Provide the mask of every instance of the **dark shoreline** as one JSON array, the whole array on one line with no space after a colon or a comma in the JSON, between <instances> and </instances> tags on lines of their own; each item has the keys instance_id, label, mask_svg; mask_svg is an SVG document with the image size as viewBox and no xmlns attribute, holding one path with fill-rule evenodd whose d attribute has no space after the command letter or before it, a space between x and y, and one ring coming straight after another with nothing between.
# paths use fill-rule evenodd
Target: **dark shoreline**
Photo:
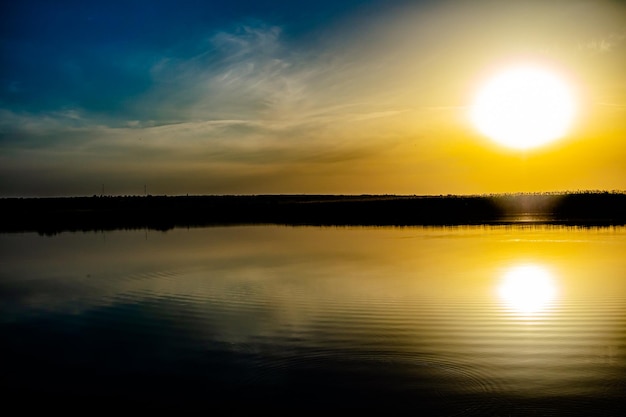
<instances>
[{"instance_id":1,"label":"dark shoreline","mask_svg":"<svg viewBox=\"0 0 626 417\"><path fill-rule=\"evenodd\" d=\"M328 195L240 195L190 196L112 196L37 198L1 198L0 205L3 215L0 221L0 232L22 232L33 231L43 234L52 234L64 231L89 231L123 229L147 229L167 230L177 227L242 224L264 224L341 226L359 225L370 226L454 225L507 224L556 224L580 226L610 226L626 224L626 194L621 192L582 192L578 193L506 194L478 196Z\"/></svg>"}]
</instances>

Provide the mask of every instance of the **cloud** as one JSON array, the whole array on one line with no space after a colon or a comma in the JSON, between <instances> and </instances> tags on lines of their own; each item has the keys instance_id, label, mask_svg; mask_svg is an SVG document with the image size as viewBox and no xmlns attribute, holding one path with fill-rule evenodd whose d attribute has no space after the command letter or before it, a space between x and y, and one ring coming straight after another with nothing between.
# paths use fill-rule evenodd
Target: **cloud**
<instances>
[{"instance_id":1,"label":"cloud","mask_svg":"<svg viewBox=\"0 0 626 417\"><path fill-rule=\"evenodd\" d=\"M614 33L599 39L592 39L578 44L578 49L585 51L590 51L603 54L613 52L615 52L616 47L620 46L626 38L626 35L623 33L620 34Z\"/></svg>"},{"instance_id":2,"label":"cloud","mask_svg":"<svg viewBox=\"0 0 626 417\"><path fill-rule=\"evenodd\" d=\"M265 26L260 24L256 27L241 26L230 32L217 32L203 42L205 50L194 56L187 58L164 57L151 70L154 87L152 92L137 102L134 106L145 109L146 114L153 114L152 118L180 121L255 118L298 99L303 89L296 66L300 59L297 54L286 50L280 40L281 30L274 26Z\"/></svg>"},{"instance_id":3,"label":"cloud","mask_svg":"<svg viewBox=\"0 0 626 417\"><path fill-rule=\"evenodd\" d=\"M613 13L558 1L545 5L541 2L507 3L442 3L393 9L380 15L348 18L311 37L294 37L285 27L257 20L200 32L165 49L136 51L139 58L119 57L120 85L108 95L105 82L79 91L95 102L101 99L108 104L100 109L86 100L66 101L49 109L9 107L0 110L0 148L3 154L2 178L13 178L24 187L45 178L46 185L90 183L75 189L84 192L103 182L120 184L118 193L136 190L136 184L160 184L163 192L325 192L356 189L350 185L360 181L362 191L378 181L384 193L383 181L394 185L429 169L429 177L453 178L456 169L448 151L453 143L471 135L462 119L475 84L486 71L512 60L547 56L555 62L579 62L578 68L588 69L590 83L606 79L621 83L619 76L594 76L597 71L586 62L589 51L601 51L605 68L617 68L622 39L617 35L620 21ZM19 186L4 184L0 193L13 193ZM621 105L621 98L608 95L604 101ZM139 88L124 89L135 78L141 81ZM107 65L92 74L107 78ZM598 39L595 44L580 39Z\"/></svg>"}]
</instances>

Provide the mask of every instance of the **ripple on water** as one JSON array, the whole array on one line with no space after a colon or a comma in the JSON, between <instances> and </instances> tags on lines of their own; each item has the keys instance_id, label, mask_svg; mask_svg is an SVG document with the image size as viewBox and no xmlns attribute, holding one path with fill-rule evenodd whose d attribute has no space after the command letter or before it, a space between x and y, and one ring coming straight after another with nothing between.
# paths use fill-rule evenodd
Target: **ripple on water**
<instances>
[{"instance_id":1,"label":"ripple on water","mask_svg":"<svg viewBox=\"0 0 626 417\"><path fill-rule=\"evenodd\" d=\"M191 337L208 344L213 339L226 341L229 350L255 359L249 363L254 371L246 374L245 384L277 379L278 375L330 367L349 369L357 363L382 371L399 368L419 381L421 376L428 375L428 384L443 396L451 392L472 395L512 393L539 396L596 394L614 390L620 378L597 378L601 382L579 390L573 382L610 374L609 365L620 359L616 346L624 346L624 333L613 331L626 323L622 300L618 298L601 304L580 301L564 304L542 317L520 322L493 303L434 302L427 299L401 300L395 302L387 298L343 301L339 298L318 299L305 291L276 291L261 282L229 282L195 274L168 271L133 275L128 281L139 281L150 284L116 295L115 302L119 304L140 303L145 308L158 309L160 315L180 325L187 325L195 335ZM149 332L174 332L151 324L137 322ZM604 345L594 346L589 340L603 340ZM121 310L107 313L122 316L126 313ZM199 329L203 326L208 329L204 335Z\"/></svg>"}]
</instances>

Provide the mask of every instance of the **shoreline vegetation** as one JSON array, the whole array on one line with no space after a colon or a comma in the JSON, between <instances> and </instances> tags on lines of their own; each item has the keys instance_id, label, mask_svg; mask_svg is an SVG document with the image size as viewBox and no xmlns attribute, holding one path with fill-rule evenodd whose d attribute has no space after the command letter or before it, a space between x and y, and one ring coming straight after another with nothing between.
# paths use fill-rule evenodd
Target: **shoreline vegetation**
<instances>
[{"instance_id":1,"label":"shoreline vegetation","mask_svg":"<svg viewBox=\"0 0 626 417\"><path fill-rule=\"evenodd\" d=\"M65 231L92 231L122 229L153 229L165 231L177 227L195 227L215 225L264 224L336 226L484 225L513 224L557 224L579 226L613 226L626 224L626 192L586 191L562 193L524 193L481 195L443 195L439 196L397 195L280 195L112 196L32 198L0 198L0 205L3 215L0 221L0 232L37 232L41 234L53 234Z\"/></svg>"}]
</instances>

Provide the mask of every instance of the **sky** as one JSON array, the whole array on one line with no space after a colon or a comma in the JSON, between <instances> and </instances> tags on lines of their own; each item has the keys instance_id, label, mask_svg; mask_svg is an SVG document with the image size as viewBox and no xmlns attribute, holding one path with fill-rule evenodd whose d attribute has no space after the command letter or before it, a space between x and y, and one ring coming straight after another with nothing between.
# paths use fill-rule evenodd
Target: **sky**
<instances>
[{"instance_id":1,"label":"sky","mask_svg":"<svg viewBox=\"0 0 626 417\"><path fill-rule=\"evenodd\" d=\"M340 1L334 0L298 1L241 0L215 1L170 0L45 1L23 0L0 5L0 196L142 195L227 194L411 194L423 195L594 190L626 190L626 2L598 0L492 1ZM549 145L529 150L509 149L483 136L469 120L469 109L481 83L504 67L528 63L537 64L555 71L571 86L577 101L577 117L565 136Z\"/></svg>"}]
</instances>

